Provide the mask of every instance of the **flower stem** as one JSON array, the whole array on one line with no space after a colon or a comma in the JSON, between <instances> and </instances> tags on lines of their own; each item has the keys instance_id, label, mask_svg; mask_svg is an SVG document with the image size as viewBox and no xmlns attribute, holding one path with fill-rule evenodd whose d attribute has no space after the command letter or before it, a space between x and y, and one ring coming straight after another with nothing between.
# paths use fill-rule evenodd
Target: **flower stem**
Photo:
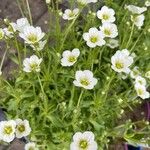
<instances>
[{"instance_id":1,"label":"flower stem","mask_svg":"<svg viewBox=\"0 0 150 150\"><path fill-rule=\"evenodd\" d=\"M75 88L73 85L73 88L71 92L71 97L69 103L69 107L68 105L69 109L70 109L73 103L74 94Z\"/></svg>"},{"instance_id":2,"label":"flower stem","mask_svg":"<svg viewBox=\"0 0 150 150\"><path fill-rule=\"evenodd\" d=\"M29 2L30 1L26 0L26 2L28 13L30 21L31 26L33 24L32 17L30 9Z\"/></svg>"},{"instance_id":3,"label":"flower stem","mask_svg":"<svg viewBox=\"0 0 150 150\"><path fill-rule=\"evenodd\" d=\"M20 70L21 68L21 57L19 47L18 43L17 38L15 38L15 42L17 50L18 55L18 59Z\"/></svg>"},{"instance_id":4,"label":"flower stem","mask_svg":"<svg viewBox=\"0 0 150 150\"><path fill-rule=\"evenodd\" d=\"M37 74L38 79L41 89L43 96L42 95L43 99L43 103L44 109L44 113L47 114L48 110L48 98L44 91L44 90L41 80L39 76L39 74Z\"/></svg>"},{"instance_id":5,"label":"flower stem","mask_svg":"<svg viewBox=\"0 0 150 150\"><path fill-rule=\"evenodd\" d=\"M102 55L105 48L105 47L104 45L99 54L99 67L101 67L102 59Z\"/></svg>"},{"instance_id":6,"label":"flower stem","mask_svg":"<svg viewBox=\"0 0 150 150\"><path fill-rule=\"evenodd\" d=\"M16 0L17 2L17 4L21 13L22 17L25 17L24 12L19 1L20 0Z\"/></svg>"},{"instance_id":7,"label":"flower stem","mask_svg":"<svg viewBox=\"0 0 150 150\"><path fill-rule=\"evenodd\" d=\"M64 42L65 42L68 35L70 31L76 20L80 14L82 10L83 9L81 9L77 16L74 18L72 22L69 26L65 32L65 34L61 45L59 50L61 51L62 47L63 49Z\"/></svg>"},{"instance_id":8,"label":"flower stem","mask_svg":"<svg viewBox=\"0 0 150 150\"><path fill-rule=\"evenodd\" d=\"M6 56L6 54L8 50L8 49L7 47L6 51L5 51L3 56L2 59L0 66L0 72L1 70Z\"/></svg>"},{"instance_id":9,"label":"flower stem","mask_svg":"<svg viewBox=\"0 0 150 150\"><path fill-rule=\"evenodd\" d=\"M81 100L84 90L81 90L81 91L78 101L77 106L77 108L78 110Z\"/></svg>"},{"instance_id":10,"label":"flower stem","mask_svg":"<svg viewBox=\"0 0 150 150\"><path fill-rule=\"evenodd\" d=\"M134 28L134 24L133 22L131 29L131 33L129 39L127 43L126 48L128 48L131 41L132 36L133 34Z\"/></svg>"},{"instance_id":11,"label":"flower stem","mask_svg":"<svg viewBox=\"0 0 150 150\"><path fill-rule=\"evenodd\" d=\"M41 89L41 90L43 94L44 96L45 94L44 89L40 78L38 73L37 75L38 79Z\"/></svg>"}]
</instances>

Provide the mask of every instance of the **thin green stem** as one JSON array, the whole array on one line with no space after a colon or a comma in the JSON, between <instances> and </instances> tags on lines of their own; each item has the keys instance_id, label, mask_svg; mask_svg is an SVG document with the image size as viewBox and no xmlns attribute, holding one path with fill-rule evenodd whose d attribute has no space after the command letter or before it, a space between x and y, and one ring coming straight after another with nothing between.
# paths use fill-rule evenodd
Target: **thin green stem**
<instances>
[{"instance_id":1,"label":"thin green stem","mask_svg":"<svg viewBox=\"0 0 150 150\"><path fill-rule=\"evenodd\" d=\"M25 17L23 9L22 10L21 5L19 1L20 0L16 0L17 2L17 4L21 13L22 17Z\"/></svg>"},{"instance_id":2,"label":"thin green stem","mask_svg":"<svg viewBox=\"0 0 150 150\"><path fill-rule=\"evenodd\" d=\"M76 19L74 19L65 32L65 33L62 43L60 47L60 51L61 51L65 42L68 35L70 31L70 30L74 24Z\"/></svg>"},{"instance_id":3,"label":"thin green stem","mask_svg":"<svg viewBox=\"0 0 150 150\"><path fill-rule=\"evenodd\" d=\"M40 78L38 73L37 75L38 79L41 89L41 90L43 94L44 96L45 94L44 89Z\"/></svg>"},{"instance_id":4,"label":"thin green stem","mask_svg":"<svg viewBox=\"0 0 150 150\"><path fill-rule=\"evenodd\" d=\"M102 54L105 48L105 45L101 50L99 54L99 68L101 66L102 60Z\"/></svg>"},{"instance_id":5,"label":"thin green stem","mask_svg":"<svg viewBox=\"0 0 150 150\"><path fill-rule=\"evenodd\" d=\"M69 26L65 32L65 34L61 45L59 51L61 51L65 42L68 35L70 31L76 20L80 14L82 10L83 9L81 9L78 15L74 18L72 22Z\"/></svg>"},{"instance_id":6,"label":"thin green stem","mask_svg":"<svg viewBox=\"0 0 150 150\"><path fill-rule=\"evenodd\" d=\"M69 103L69 109L72 107L74 95L75 87L73 86L71 93L71 97Z\"/></svg>"},{"instance_id":7,"label":"thin green stem","mask_svg":"<svg viewBox=\"0 0 150 150\"><path fill-rule=\"evenodd\" d=\"M41 80L39 76L39 74L37 74L38 79L41 89L43 96L42 95L44 109L44 113L47 114L48 112L48 98L44 91L44 88L42 84Z\"/></svg>"},{"instance_id":8,"label":"thin green stem","mask_svg":"<svg viewBox=\"0 0 150 150\"><path fill-rule=\"evenodd\" d=\"M24 46L24 58L26 58L27 54L27 49L25 44Z\"/></svg>"},{"instance_id":9,"label":"thin green stem","mask_svg":"<svg viewBox=\"0 0 150 150\"><path fill-rule=\"evenodd\" d=\"M0 66L0 73L2 68L6 55L6 54L8 50L8 49L7 47L6 51L5 51L3 56L2 59Z\"/></svg>"},{"instance_id":10,"label":"thin green stem","mask_svg":"<svg viewBox=\"0 0 150 150\"><path fill-rule=\"evenodd\" d=\"M31 12L29 4L29 2L30 1L26 0L26 2L28 13L30 21L31 26L33 24Z\"/></svg>"},{"instance_id":11,"label":"thin green stem","mask_svg":"<svg viewBox=\"0 0 150 150\"><path fill-rule=\"evenodd\" d=\"M110 86L115 76L115 74L113 73L110 79L109 80L109 81L105 89L106 89L106 92L104 100L106 100L107 99L110 88Z\"/></svg>"},{"instance_id":12,"label":"thin green stem","mask_svg":"<svg viewBox=\"0 0 150 150\"><path fill-rule=\"evenodd\" d=\"M81 101L81 99L83 95L84 90L81 90L81 91L78 101L77 105L77 109L78 109Z\"/></svg>"},{"instance_id":13,"label":"thin green stem","mask_svg":"<svg viewBox=\"0 0 150 150\"><path fill-rule=\"evenodd\" d=\"M16 37L15 40L15 44L17 49L18 57L18 61L20 69L21 69L21 57L19 47L18 42Z\"/></svg>"},{"instance_id":14,"label":"thin green stem","mask_svg":"<svg viewBox=\"0 0 150 150\"><path fill-rule=\"evenodd\" d=\"M131 29L131 33L128 41L126 47L127 49L129 47L131 40L134 30L134 24L133 22Z\"/></svg>"},{"instance_id":15,"label":"thin green stem","mask_svg":"<svg viewBox=\"0 0 150 150\"><path fill-rule=\"evenodd\" d=\"M135 40L134 44L131 49L130 51L131 53L140 39L143 33L143 31L138 37L136 41Z\"/></svg>"}]
</instances>

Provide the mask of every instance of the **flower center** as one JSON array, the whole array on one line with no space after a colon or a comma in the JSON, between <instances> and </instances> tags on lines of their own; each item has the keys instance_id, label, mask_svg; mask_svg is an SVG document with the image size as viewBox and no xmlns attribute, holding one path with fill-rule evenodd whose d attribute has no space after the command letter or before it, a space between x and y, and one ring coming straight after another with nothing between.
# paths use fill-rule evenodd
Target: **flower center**
<instances>
[{"instance_id":1,"label":"flower center","mask_svg":"<svg viewBox=\"0 0 150 150\"><path fill-rule=\"evenodd\" d=\"M108 20L109 18L110 17L106 14L102 14L104 15L102 16L104 20Z\"/></svg>"},{"instance_id":2,"label":"flower center","mask_svg":"<svg viewBox=\"0 0 150 150\"><path fill-rule=\"evenodd\" d=\"M138 89L137 91L139 95L143 95L143 90L142 89Z\"/></svg>"},{"instance_id":3,"label":"flower center","mask_svg":"<svg viewBox=\"0 0 150 150\"><path fill-rule=\"evenodd\" d=\"M35 34L31 34L28 36L28 40L32 42L32 43L36 43L37 41L37 36Z\"/></svg>"},{"instance_id":4,"label":"flower center","mask_svg":"<svg viewBox=\"0 0 150 150\"><path fill-rule=\"evenodd\" d=\"M14 131L13 130L11 126L6 126L4 129L4 133L9 135L10 134Z\"/></svg>"},{"instance_id":5,"label":"flower center","mask_svg":"<svg viewBox=\"0 0 150 150\"><path fill-rule=\"evenodd\" d=\"M30 66L32 70L34 70L39 66L35 63L31 63Z\"/></svg>"},{"instance_id":6,"label":"flower center","mask_svg":"<svg viewBox=\"0 0 150 150\"><path fill-rule=\"evenodd\" d=\"M23 125L18 125L17 129L21 132L24 132L25 130L25 126Z\"/></svg>"},{"instance_id":7,"label":"flower center","mask_svg":"<svg viewBox=\"0 0 150 150\"><path fill-rule=\"evenodd\" d=\"M29 149L30 150L34 150L34 147L30 146Z\"/></svg>"},{"instance_id":8,"label":"flower center","mask_svg":"<svg viewBox=\"0 0 150 150\"><path fill-rule=\"evenodd\" d=\"M70 12L69 15L70 18L75 16L76 15L72 12Z\"/></svg>"},{"instance_id":9,"label":"flower center","mask_svg":"<svg viewBox=\"0 0 150 150\"><path fill-rule=\"evenodd\" d=\"M90 84L88 80L89 79L83 78L85 79L81 79L80 82L82 85L87 86Z\"/></svg>"},{"instance_id":10,"label":"flower center","mask_svg":"<svg viewBox=\"0 0 150 150\"><path fill-rule=\"evenodd\" d=\"M68 61L71 62L75 62L76 61L76 57L74 56L69 56Z\"/></svg>"},{"instance_id":11,"label":"flower center","mask_svg":"<svg viewBox=\"0 0 150 150\"><path fill-rule=\"evenodd\" d=\"M139 74L139 71L135 70L134 69L133 73L135 76Z\"/></svg>"},{"instance_id":12,"label":"flower center","mask_svg":"<svg viewBox=\"0 0 150 150\"><path fill-rule=\"evenodd\" d=\"M136 16L132 16L132 20L135 22L138 22L138 17Z\"/></svg>"},{"instance_id":13,"label":"flower center","mask_svg":"<svg viewBox=\"0 0 150 150\"><path fill-rule=\"evenodd\" d=\"M79 147L84 150L86 150L88 146L88 142L85 140L81 140L79 144Z\"/></svg>"},{"instance_id":14,"label":"flower center","mask_svg":"<svg viewBox=\"0 0 150 150\"><path fill-rule=\"evenodd\" d=\"M109 35L107 36L111 35L111 31L109 29L105 29L104 31L105 35Z\"/></svg>"},{"instance_id":15,"label":"flower center","mask_svg":"<svg viewBox=\"0 0 150 150\"><path fill-rule=\"evenodd\" d=\"M122 69L124 67L123 63L118 61L118 63L117 61L115 65L117 69Z\"/></svg>"},{"instance_id":16,"label":"flower center","mask_svg":"<svg viewBox=\"0 0 150 150\"><path fill-rule=\"evenodd\" d=\"M94 36L90 38L90 40L92 43L96 43L98 40L98 38Z\"/></svg>"}]
</instances>

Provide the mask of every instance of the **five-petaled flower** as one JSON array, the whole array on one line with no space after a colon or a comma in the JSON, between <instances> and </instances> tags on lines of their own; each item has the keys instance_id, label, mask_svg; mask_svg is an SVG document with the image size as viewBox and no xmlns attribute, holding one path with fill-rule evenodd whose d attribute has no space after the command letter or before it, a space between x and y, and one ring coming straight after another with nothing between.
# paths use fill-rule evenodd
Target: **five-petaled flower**
<instances>
[{"instance_id":1,"label":"five-petaled flower","mask_svg":"<svg viewBox=\"0 0 150 150\"><path fill-rule=\"evenodd\" d=\"M95 143L95 138L93 133L91 131L87 131L83 133L79 132L75 133L73 137L73 141L70 145L70 150L97 150L98 148L96 141Z\"/></svg>"},{"instance_id":2,"label":"five-petaled flower","mask_svg":"<svg viewBox=\"0 0 150 150\"><path fill-rule=\"evenodd\" d=\"M30 142L26 144L24 148L26 150L38 150L35 143L34 142Z\"/></svg>"},{"instance_id":3,"label":"five-petaled flower","mask_svg":"<svg viewBox=\"0 0 150 150\"><path fill-rule=\"evenodd\" d=\"M38 58L36 55L33 55L29 58L25 58L25 60L23 62L24 68L22 69L26 72L33 72L31 71L36 72L40 72L40 65L42 61L42 58Z\"/></svg>"},{"instance_id":4,"label":"five-petaled flower","mask_svg":"<svg viewBox=\"0 0 150 150\"><path fill-rule=\"evenodd\" d=\"M138 83L136 83L135 86L134 86L138 96L142 98L142 99L146 99L150 97L150 93L147 91L145 86Z\"/></svg>"},{"instance_id":5,"label":"five-petaled flower","mask_svg":"<svg viewBox=\"0 0 150 150\"><path fill-rule=\"evenodd\" d=\"M130 55L129 51L126 49L121 50L123 51L118 50L112 57L111 60L112 66L111 66L113 70L119 73L123 72L128 74L129 72L130 74L130 70L129 67L132 65L133 61L133 57L131 56Z\"/></svg>"},{"instance_id":6,"label":"five-petaled flower","mask_svg":"<svg viewBox=\"0 0 150 150\"><path fill-rule=\"evenodd\" d=\"M29 126L29 121L27 120L16 119L16 136L17 138L21 138L29 135L31 131L30 124Z\"/></svg>"},{"instance_id":7,"label":"five-petaled flower","mask_svg":"<svg viewBox=\"0 0 150 150\"><path fill-rule=\"evenodd\" d=\"M70 66L74 65L74 64L77 60L78 56L79 58L80 53L79 49L76 48L71 51L68 50L64 51L62 55L63 57L61 60L61 65L64 66Z\"/></svg>"},{"instance_id":8,"label":"five-petaled flower","mask_svg":"<svg viewBox=\"0 0 150 150\"><path fill-rule=\"evenodd\" d=\"M41 40L42 40L43 36L44 38L45 33L43 33L40 27L26 26L23 31L24 32L19 33L19 36L26 41L24 42L28 44L30 45L33 45L37 43Z\"/></svg>"},{"instance_id":9,"label":"five-petaled flower","mask_svg":"<svg viewBox=\"0 0 150 150\"><path fill-rule=\"evenodd\" d=\"M97 83L97 79L93 77L93 73L92 72L88 70L83 70L85 71L76 71L75 78L76 80L73 81L74 85L80 87L82 87L86 89L93 89L94 87Z\"/></svg>"},{"instance_id":10,"label":"five-petaled flower","mask_svg":"<svg viewBox=\"0 0 150 150\"><path fill-rule=\"evenodd\" d=\"M125 5L125 9L129 9L127 10L129 11L133 14L141 14L147 10L147 8L145 7L140 7L133 5Z\"/></svg>"},{"instance_id":11,"label":"five-petaled flower","mask_svg":"<svg viewBox=\"0 0 150 150\"><path fill-rule=\"evenodd\" d=\"M76 8L72 10L68 9L66 9L62 17L64 20L71 20L76 18L79 12L79 10L80 9Z\"/></svg>"},{"instance_id":12,"label":"five-petaled flower","mask_svg":"<svg viewBox=\"0 0 150 150\"><path fill-rule=\"evenodd\" d=\"M111 22L111 23L115 21L116 20L114 16L115 15L115 11L111 8L106 7L108 6L103 6L100 11L99 9L97 12L97 16L100 20L101 18L102 23L107 22Z\"/></svg>"},{"instance_id":13,"label":"five-petaled flower","mask_svg":"<svg viewBox=\"0 0 150 150\"><path fill-rule=\"evenodd\" d=\"M96 28L94 27L92 28L91 29L90 27L89 32L83 34L83 38L86 42L86 43L89 47L93 48L97 46L101 46L105 44L107 42L105 42L103 33Z\"/></svg>"},{"instance_id":14,"label":"five-petaled flower","mask_svg":"<svg viewBox=\"0 0 150 150\"><path fill-rule=\"evenodd\" d=\"M14 140L15 136L15 134L16 122L12 120L8 120L10 121L1 121L0 124L0 140L5 141L3 142L8 142L8 143Z\"/></svg>"},{"instance_id":15,"label":"five-petaled flower","mask_svg":"<svg viewBox=\"0 0 150 150\"><path fill-rule=\"evenodd\" d=\"M116 25L112 23L103 23L101 27L100 25L100 29L105 37L114 38L118 36L118 30Z\"/></svg>"}]
</instances>

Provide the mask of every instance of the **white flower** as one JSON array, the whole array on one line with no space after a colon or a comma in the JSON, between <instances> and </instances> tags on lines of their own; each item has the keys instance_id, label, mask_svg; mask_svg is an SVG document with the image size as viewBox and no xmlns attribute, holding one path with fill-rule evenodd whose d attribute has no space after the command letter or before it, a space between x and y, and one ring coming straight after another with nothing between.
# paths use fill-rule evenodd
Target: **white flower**
<instances>
[{"instance_id":1,"label":"white flower","mask_svg":"<svg viewBox=\"0 0 150 150\"><path fill-rule=\"evenodd\" d=\"M73 9L75 10L66 9L62 17L64 20L71 20L77 17L78 13L79 13L79 9L77 8Z\"/></svg>"},{"instance_id":2,"label":"white flower","mask_svg":"<svg viewBox=\"0 0 150 150\"><path fill-rule=\"evenodd\" d=\"M102 23L107 22L114 22L115 20L115 16L114 18L115 12L113 9L106 7L108 6L103 6L100 11L99 9L97 12L97 17L102 20Z\"/></svg>"},{"instance_id":3,"label":"white flower","mask_svg":"<svg viewBox=\"0 0 150 150\"><path fill-rule=\"evenodd\" d=\"M4 32L2 28L0 28L0 40L4 38Z\"/></svg>"},{"instance_id":4,"label":"white flower","mask_svg":"<svg viewBox=\"0 0 150 150\"><path fill-rule=\"evenodd\" d=\"M148 71L145 73L145 77L149 79L150 79L150 71Z\"/></svg>"},{"instance_id":5,"label":"white flower","mask_svg":"<svg viewBox=\"0 0 150 150\"><path fill-rule=\"evenodd\" d=\"M100 29L105 37L107 37L114 38L118 36L118 30L116 25L112 23L103 23L101 27L100 25Z\"/></svg>"},{"instance_id":6,"label":"white flower","mask_svg":"<svg viewBox=\"0 0 150 150\"><path fill-rule=\"evenodd\" d=\"M36 145L34 142L30 142L26 144L24 149L27 150L37 150Z\"/></svg>"},{"instance_id":7,"label":"white flower","mask_svg":"<svg viewBox=\"0 0 150 150\"><path fill-rule=\"evenodd\" d=\"M20 31L18 32L23 32L24 28L31 25L29 23L27 19L28 18L21 18L17 20L16 23L16 30Z\"/></svg>"},{"instance_id":8,"label":"white flower","mask_svg":"<svg viewBox=\"0 0 150 150\"><path fill-rule=\"evenodd\" d=\"M29 135L31 131L31 130L28 120L26 120L16 119L16 136L17 138L21 138Z\"/></svg>"},{"instance_id":9,"label":"white flower","mask_svg":"<svg viewBox=\"0 0 150 150\"><path fill-rule=\"evenodd\" d=\"M145 6L148 7L150 6L150 1L147 0L145 3Z\"/></svg>"},{"instance_id":10,"label":"white flower","mask_svg":"<svg viewBox=\"0 0 150 150\"><path fill-rule=\"evenodd\" d=\"M46 3L49 4L50 4L51 0L46 0Z\"/></svg>"},{"instance_id":11,"label":"white flower","mask_svg":"<svg viewBox=\"0 0 150 150\"><path fill-rule=\"evenodd\" d=\"M92 48L96 47L97 46L101 46L105 44L106 43L104 39L104 36L101 31L100 31L96 28L90 28L88 33L84 33L83 35L83 39L85 40L87 45Z\"/></svg>"},{"instance_id":12,"label":"white flower","mask_svg":"<svg viewBox=\"0 0 150 150\"><path fill-rule=\"evenodd\" d=\"M119 73L123 72L128 74L130 71L129 67L130 67L133 62L133 57L128 55L130 55L130 54L128 50L126 49L121 50L123 51L118 50L112 57L111 60L112 66L111 66L113 70Z\"/></svg>"},{"instance_id":13,"label":"white flower","mask_svg":"<svg viewBox=\"0 0 150 150\"><path fill-rule=\"evenodd\" d=\"M8 142L8 143L14 140L15 136L15 129L16 125L15 121L11 120L9 121L1 121L0 124L0 140L1 138L4 142Z\"/></svg>"},{"instance_id":14,"label":"white flower","mask_svg":"<svg viewBox=\"0 0 150 150\"><path fill-rule=\"evenodd\" d=\"M99 0L87 0L89 4L90 3L95 3Z\"/></svg>"},{"instance_id":15,"label":"white flower","mask_svg":"<svg viewBox=\"0 0 150 150\"><path fill-rule=\"evenodd\" d=\"M106 45L113 49L119 46L119 44L118 40L114 39L109 39Z\"/></svg>"},{"instance_id":16,"label":"white flower","mask_svg":"<svg viewBox=\"0 0 150 150\"><path fill-rule=\"evenodd\" d=\"M75 78L76 80L73 81L74 85L80 87L82 87L86 89L93 89L94 87L97 83L97 79L93 77L93 73L92 72L88 70L83 70L85 71L76 71Z\"/></svg>"},{"instance_id":17,"label":"white flower","mask_svg":"<svg viewBox=\"0 0 150 150\"><path fill-rule=\"evenodd\" d=\"M135 89L137 93L137 95L143 99L146 99L150 97L150 93L146 91L146 87L142 85L137 83L136 85L135 83Z\"/></svg>"},{"instance_id":18,"label":"white flower","mask_svg":"<svg viewBox=\"0 0 150 150\"><path fill-rule=\"evenodd\" d=\"M136 66L131 70L130 74L131 78L135 79L137 77L140 75L140 71L139 71L137 66Z\"/></svg>"},{"instance_id":19,"label":"white flower","mask_svg":"<svg viewBox=\"0 0 150 150\"><path fill-rule=\"evenodd\" d=\"M144 23L145 17L142 13L141 15L133 16L131 16L131 21L139 28L141 28L142 27Z\"/></svg>"},{"instance_id":20,"label":"white flower","mask_svg":"<svg viewBox=\"0 0 150 150\"><path fill-rule=\"evenodd\" d=\"M98 1L96 0L77 0L78 3L82 5L85 5L91 3L96 3Z\"/></svg>"},{"instance_id":21,"label":"white flower","mask_svg":"<svg viewBox=\"0 0 150 150\"><path fill-rule=\"evenodd\" d=\"M68 50L64 51L62 55L63 57L61 60L61 65L64 66L71 66L76 62L78 57L79 57L80 53L79 49L76 48L71 51Z\"/></svg>"},{"instance_id":22,"label":"white flower","mask_svg":"<svg viewBox=\"0 0 150 150\"><path fill-rule=\"evenodd\" d=\"M3 30L5 34L5 37L8 38L12 38L13 36L16 31L16 24L14 23L10 23L8 27L9 28L4 28Z\"/></svg>"},{"instance_id":23,"label":"white flower","mask_svg":"<svg viewBox=\"0 0 150 150\"><path fill-rule=\"evenodd\" d=\"M29 45L34 49L32 50L39 51L40 51L44 49L45 45L47 42L45 39L44 41L40 41L36 44L32 45Z\"/></svg>"},{"instance_id":24,"label":"white flower","mask_svg":"<svg viewBox=\"0 0 150 150\"><path fill-rule=\"evenodd\" d=\"M73 137L73 141L70 145L70 150L97 150L98 148L97 143L96 143L94 138L95 138L93 133L89 131L87 131L83 133L79 132L75 133Z\"/></svg>"},{"instance_id":25,"label":"white flower","mask_svg":"<svg viewBox=\"0 0 150 150\"><path fill-rule=\"evenodd\" d=\"M0 77L2 75L2 71L0 69Z\"/></svg>"},{"instance_id":26,"label":"white flower","mask_svg":"<svg viewBox=\"0 0 150 150\"><path fill-rule=\"evenodd\" d=\"M127 9L133 14L141 14L147 10L147 8L145 7L140 7L133 5L125 5L125 9Z\"/></svg>"},{"instance_id":27,"label":"white flower","mask_svg":"<svg viewBox=\"0 0 150 150\"><path fill-rule=\"evenodd\" d=\"M26 72L30 72L35 71L36 72L40 72L40 65L42 61L42 58L39 59L36 55L33 55L29 58L25 58L25 60L23 62L24 68L22 69Z\"/></svg>"},{"instance_id":28,"label":"white flower","mask_svg":"<svg viewBox=\"0 0 150 150\"><path fill-rule=\"evenodd\" d=\"M44 37L45 33L43 33L40 27L26 26L23 31L23 32L19 34L20 37L24 39L27 44L36 44L37 43Z\"/></svg>"},{"instance_id":29,"label":"white flower","mask_svg":"<svg viewBox=\"0 0 150 150\"><path fill-rule=\"evenodd\" d=\"M146 86L146 82L145 78L141 77L142 76L137 76L135 79L135 83L142 84L140 85Z\"/></svg>"}]
</instances>

